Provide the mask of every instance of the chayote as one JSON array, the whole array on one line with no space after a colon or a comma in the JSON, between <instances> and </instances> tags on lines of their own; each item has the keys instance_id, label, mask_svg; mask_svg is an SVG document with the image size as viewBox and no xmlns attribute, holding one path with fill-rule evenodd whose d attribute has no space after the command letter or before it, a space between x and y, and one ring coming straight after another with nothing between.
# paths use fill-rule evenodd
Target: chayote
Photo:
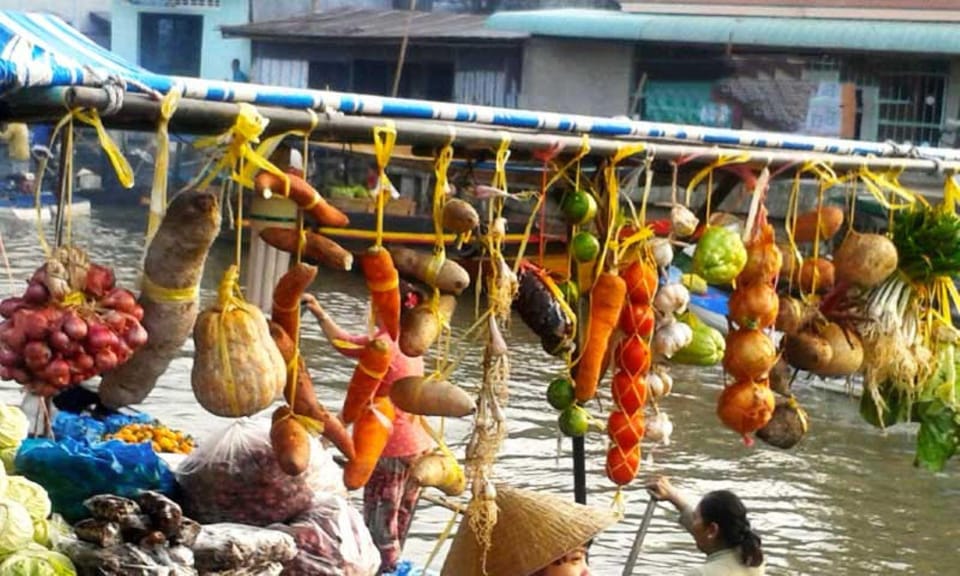
<instances>
[{"instance_id":1,"label":"chayote","mask_svg":"<svg viewBox=\"0 0 960 576\"><path fill-rule=\"evenodd\" d=\"M706 229L698 242L693 258L693 272L705 279L709 284L718 285L730 284L742 270L747 260L747 253L744 245L738 234L726 228L717 226L711 226Z\"/></svg>"}]
</instances>

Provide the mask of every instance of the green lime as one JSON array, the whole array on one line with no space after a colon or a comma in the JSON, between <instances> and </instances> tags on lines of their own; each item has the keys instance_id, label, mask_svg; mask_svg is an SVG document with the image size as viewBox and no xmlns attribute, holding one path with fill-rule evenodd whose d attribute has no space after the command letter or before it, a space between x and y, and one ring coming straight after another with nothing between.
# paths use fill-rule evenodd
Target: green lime
<instances>
[{"instance_id":1,"label":"green lime","mask_svg":"<svg viewBox=\"0 0 960 576\"><path fill-rule=\"evenodd\" d=\"M600 253L600 244L597 238L588 232L582 231L576 234L572 239L572 245L573 255L576 260L581 263L588 263L594 261Z\"/></svg>"},{"instance_id":2,"label":"green lime","mask_svg":"<svg viewBox=\"0 0 960 576\"><path fill-rule=\"evenodd\" d=\"M595 217L597 210L597 205L596 201L592 195L582 190L567 193L564 197L561 204L561 209L568 222L575 225L583 224L591 220Z\"/></svg>"},{"instance_id":3,"label":"green lime","mask_svg":"<svg viewBox=\"0 0 960 576\"><path fill-rule=\"evenodd\" d=\"M573 383L567 378L560 377L555 379L549 384L547 392L547 398L550 405L557 410L564 410L572 405L575 400L575 392Z\"/></svg>"},{"instance_id":4,"label":"green lime","mask_svg":"<svg viewBox=\"0 0 960 576\"><path fill-rule=\"evenodd\" d=\"M567 280L557 285L568 305L572 307L575 306L580 297L580 292L577 283L572 280Z\"/></svg>"},{"instance_id":5,"label":"green lime","mask_svg":"<svg viewBox=\"0 0 960 576\"><path fill-rule=\"evenodd\" d=\"M587 431L589 423L589 416L586 410L576 404L572 404L562 411L558 419L558 424L561 431L565 436L577 437L585 435Z\"/></svg>"}]
</instances>

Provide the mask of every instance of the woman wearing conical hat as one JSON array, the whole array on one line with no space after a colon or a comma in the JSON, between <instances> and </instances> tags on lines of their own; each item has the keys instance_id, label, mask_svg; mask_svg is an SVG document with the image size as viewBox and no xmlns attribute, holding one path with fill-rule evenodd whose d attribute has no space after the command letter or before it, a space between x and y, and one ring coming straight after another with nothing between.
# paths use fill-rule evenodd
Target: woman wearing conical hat
<instances>
[{"instance_id":1,"label":"woman wearing conical hat","mask_svg":"<svg viewBox=\"0 0 960 576\"><path fill-rule=\"evenodd\" d=\"M618 517L611 511L573 503L554 495L502 486L497 487L498 518L491 535L489 548L485 555L475 533L470 526L469 517L464 517L442 568L441 576L588 576L592 574L586 562L586 546L597 534L617 522Z\"/></svg>"}]
</instances>

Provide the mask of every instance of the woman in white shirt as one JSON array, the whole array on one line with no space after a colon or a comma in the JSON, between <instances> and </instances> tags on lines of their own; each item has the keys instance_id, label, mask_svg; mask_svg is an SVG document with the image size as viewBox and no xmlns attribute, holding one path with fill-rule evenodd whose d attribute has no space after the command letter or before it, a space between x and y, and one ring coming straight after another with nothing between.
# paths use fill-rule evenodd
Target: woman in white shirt
<instances>
[{"instance_id":1,"label":"woman in white shirt","mask_svg":"<svg viewBox=\"0 0 960 576\"><path fill-rule=\"evenodd\" d=\"M688 572L688 576L764 576L764 563L760 537L752 530L744 504L734 493L724 490L710 492L703 497L696 507L692 507L664 476L648 481L647 489L655 499L669 501L681 513L680 522L693 536L699 550L708 555L703 565Z\"/></svg>"}]
</instances>

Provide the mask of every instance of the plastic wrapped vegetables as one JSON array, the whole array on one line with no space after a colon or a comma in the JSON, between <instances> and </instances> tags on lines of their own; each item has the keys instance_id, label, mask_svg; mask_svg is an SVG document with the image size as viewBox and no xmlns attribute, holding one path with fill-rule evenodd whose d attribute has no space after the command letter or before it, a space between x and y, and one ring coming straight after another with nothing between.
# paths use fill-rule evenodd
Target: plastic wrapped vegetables
<instances>
[{"instance_id":1,"label":"plastic wrapped vegetables","mask_svg":"<svg viewBox=\"0 0 960 576\"><path fill-rule=\"evenodd\" d=\"M275 457L271 444L268 424L241 419L215 434L190 455L177 470L177 478L185 494L184 505L188 515L203 523L234 522L261 526L284 521L309 508L315 491L321 488L324 481L320 467L320 459L312 456L310 465L305 472L297 476L290 476L281 469ZM323 449L312 439L314 443L310 454L323 454Z\"/></svg>"}]
</instances>

